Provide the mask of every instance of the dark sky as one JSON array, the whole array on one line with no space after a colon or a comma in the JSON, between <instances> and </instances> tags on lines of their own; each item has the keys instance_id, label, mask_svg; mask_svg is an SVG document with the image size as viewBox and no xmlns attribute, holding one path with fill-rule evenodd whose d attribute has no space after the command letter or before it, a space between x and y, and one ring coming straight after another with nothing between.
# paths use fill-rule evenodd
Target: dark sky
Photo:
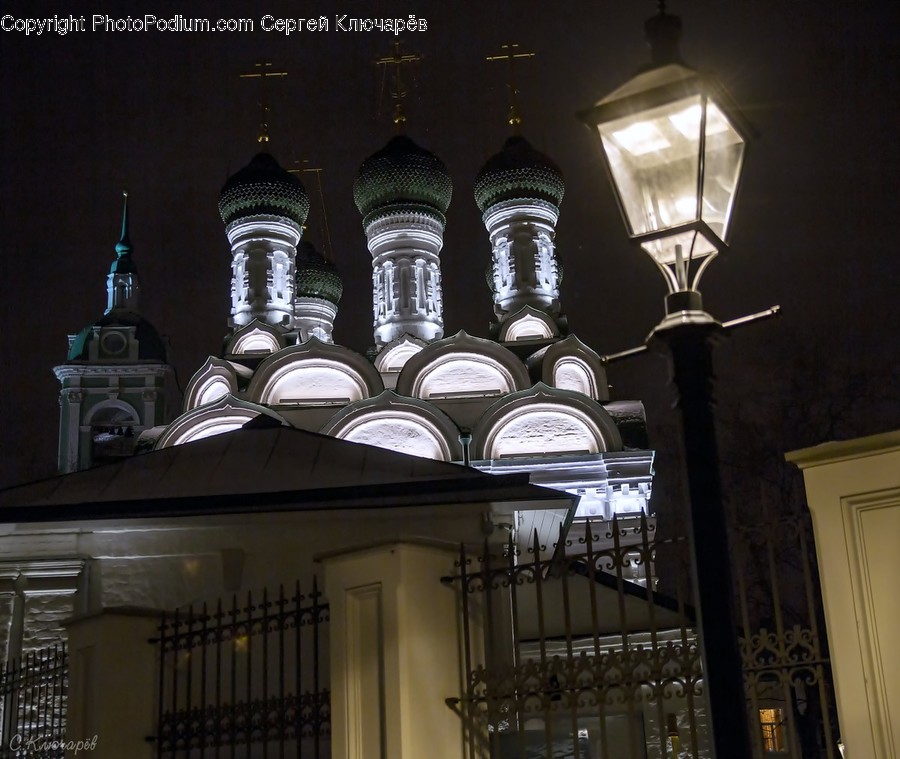
<instances>
[{"instance_id":1,"label":"dark sky","mask_svg":"<svg viewBox=\"0 0 900 759\"><path fill-rule=\"evenodd\" d=\"M601 165L598 144L574 114L621 84L647 61L641 26L654 9L653 2L494 0L416 3L361 0L253 3L149 0L124 4L98 1L94 4L4 3L1 12L40 17L57 13L132 15L251 18L328 16L328 32L253 33L90 32L26 37L18 32L0 32L1 171L0 180L0 284L2 380L0 485L52 473L55 463L58 385L50 369L65 360L66 336L101 316L105 304L105 278L118 234L123 187L132 192L132 239L143 282L142 311L168 339L182 386L207 355L220 349L229 307L230 258L215 204L223 181L255 153L258 90L237 76L263 58L290 73L271 87L271 151L286 167L303 160L323 168L325 205L345 290L335 329L336 341L362 351L371 343L371 263L350 189L359 164L392 134L387 116L375 119L381 78L372 60L390 51L391 33L337 31L334 15L376 17L417 15L428 20L428 31L402 36L407 49L420 53L409 100L409 135L444 159L455 182L442 258L446 330L486 335L491 301L483 276L491 253L471 192L473 176L507 136L505 70L483 59L509 40L538 55L518 68L525 136L559 163L568 181L556 243L566 269L561 298L573 331L603 354L638 345L661 316L664 286L651 261L629 244ZM759 406L759 418L774 420L764 441L776 457L785 447L820 442L778 425L778 402L802 406L823 387L840 394L850 373L877 378L897 360L900 305L898 296L900 47L894 2L681 0L668 5L684 19L683 55L689 64L717 74L761 136L750 147L734 221L731 252L708 270L703 287L706 308L724 321L780 302L784 319L744 329L718 351L722 404ZM641 358L609 370L616 398L643 398L654 426L666 426L665 366L660 360ZM894 404L883 415L859 414L841 434L868 434L900 425ZM313 206L310 235L317 242L319 198L308 180ZM897 398L896 385L879 389Z\"/></svg>"}]
</instances>

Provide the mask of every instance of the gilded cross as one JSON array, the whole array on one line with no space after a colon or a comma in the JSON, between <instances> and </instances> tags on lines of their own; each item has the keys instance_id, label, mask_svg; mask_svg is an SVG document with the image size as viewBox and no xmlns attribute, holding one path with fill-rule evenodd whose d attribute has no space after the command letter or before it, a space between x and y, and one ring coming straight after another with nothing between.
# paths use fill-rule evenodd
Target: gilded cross
<instances>
[{"instance_id":1,"label":"gilded cross","mask_svg":"<svg viewBox=\"0 0 900 759\"><path fill-rule=\"evenodd\" d=\"M257 139L259 143L268 143L270 140L268 122L268 115L270 108L268 104L266 82L268 78L276 77L281 78L287 76L287 71L276 71L272 70L273 64L270 62L259 62L255 64L254 71L240 74L239 77L243 79L260 79L260 97L259 104L261 112L261 117Z\"/></svg>"},{"instance_id":2,"label":"gilded cross","mask_svg":"<svg viewBox=\"0 0 900 759\"><path fill-rule=\"evenodd\" d=\"M390 65L394 66L391 95L395 102L393 122L400 131L407 120L403 106L403 101L407 95L402 78L402 64L413 63L422 60L422 56L414 53L403 54L400 40L395 40L394 45L394 53L376 60L376 65L385 67L385 74Z\"/></svg>"},{"instance_id":3,"label":"gilded cross","mask_svg":"<svg viewBox=\"0 0 900 759\"><path fill-rule=\"evenodd\" d=\"M519 92L516 85L515 74L515 60L534 57L535 52L519 52L519 44L511 43L501 45L502 54L486 57L486 61L508 61L508 86L510 105L509 109L508 122L513 128L514 132L518 133L522 120L519 113L517 96Z\"/></svg>"}]
</instances>

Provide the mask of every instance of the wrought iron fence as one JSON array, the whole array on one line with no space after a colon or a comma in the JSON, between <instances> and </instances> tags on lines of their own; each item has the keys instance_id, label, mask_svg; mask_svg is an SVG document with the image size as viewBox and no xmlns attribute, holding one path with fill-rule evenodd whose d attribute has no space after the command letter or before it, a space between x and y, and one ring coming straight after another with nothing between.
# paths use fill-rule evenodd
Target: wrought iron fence
<instances>
[{"instance_id":1,"label":"wrought iron fence","mask_svg":"<svg viewBox=\"0 0 900 759\"><path fill-rule=\"evenodd\" d=\"M176 612L163 618L155 644L159 646L159 711L157 741L157 757L286 757L326 757L330 755L330 695L327 686L327 637L328 607L314 579L310 593L302 594L299 582L289 596L281 586L276 594L247 595L245 605L233 596L229 605L219 600L211 611L208 605Z\"/></svg>"},{"instance_id":2,"label":"wrought iron fence","mask_svg":"<svg viewBox=\"0 0 900 759\"><path fill-rule=\"evenodd\" d=\"M463 694L447 701L462 716L470 756L497 759L543 757L637 759L710 756L706 701L692 598L687 539L658 539L653 520L640 518L574 524L566 540L550 546L540 545L536 534L526 547L518 547L511 538L503 547L487 544L476 555L461 549L456 576L445 579L461 588L466 679ZM802 530L779 530L775 519L760 530L738 535L737 563L752 554L751 566L741 566L739 595L744 627L741 636L748 704L757 756L832 757L834 744L827 662L815 617L817 590L809 548ZM773 613L776 624L748 635L754 616L747 592L751 587L761 597L770 583L801 583L805 613ZM762 576L754 563L769 550L774 558L789 548L776 542L792 535L800 542L790 548L806 552L796 559L800 573L793 576L777 571ZM784 595L769 589L770 603L783 605Z\"/></svg>"},{"instance_id":3,"label":"wrought iron fence","mask_svg":"<svg viewBox=\"0 0 900 759\"><path fill-rule=\"evenodd\" d=\"M68 682L68 655L64 643L46 648L32 651L0 668L0 703L2 710L0 721L0 759L61 759L64 755L65 722Z\"/></svg>"}]
</instances>

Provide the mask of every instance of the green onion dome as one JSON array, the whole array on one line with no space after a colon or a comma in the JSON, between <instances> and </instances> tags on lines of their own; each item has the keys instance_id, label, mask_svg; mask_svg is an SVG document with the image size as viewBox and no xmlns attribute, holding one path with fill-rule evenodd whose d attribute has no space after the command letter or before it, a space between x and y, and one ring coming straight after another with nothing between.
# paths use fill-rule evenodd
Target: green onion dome
<instances>
[{"instance_id":1,"label":"green onion dome","mask_svg":"<svg viewBox=\"0 0 900 759\"><path fill-rule=\"evenodd\" d=\"M309 199L303 185L297 177L284 170L269 153L258 153L248 165L230 177L221 190L219 202L219 212L224 223L228 224L237 219L262 214L286 217L301 226L305 223L310 209Z\"/></svg>"},{"instance_id":2,"label":"green onion dome","mask_svg":"<svg viewBox=\"0 0 900 759\"><path fill-rule=\"evenodd\" d=\"M302 241L297 245L295 287L295 296L321 298L338 306L344 289L342 279L334 264L324 258L310 242Z\"/></svg>"},{"instance_id":3,"label":"green onion dome","mask_svg":"<svg viewBox=\"0 0 900 759\"><path fill-rule=\"evenodd\" d=\"M446 168L442 161L430 152L422 148L405 135L399 135L391 139L385 147L365 160L361 166L353 187L354 199L358 209L364 218L364 225L382 213L397 211L420 211L435 216L443 223L452 196L452 183Z\"/></svg>"},{"instance_id":4,"label":"green onion dome","mask_svg":"<svg viewBox=\"0 0 900 759\"><path fill-rule=\"evenodd\" d=\"M475 200L481 212L501 201L512 200L537 199L546 201L558 207L563 199L565 187L561 170L550 158L533 148L527 140L520 136L512 136L506 142L502 150L487 161L475 179L474 188Z\"/></svg>"}]
</instances>

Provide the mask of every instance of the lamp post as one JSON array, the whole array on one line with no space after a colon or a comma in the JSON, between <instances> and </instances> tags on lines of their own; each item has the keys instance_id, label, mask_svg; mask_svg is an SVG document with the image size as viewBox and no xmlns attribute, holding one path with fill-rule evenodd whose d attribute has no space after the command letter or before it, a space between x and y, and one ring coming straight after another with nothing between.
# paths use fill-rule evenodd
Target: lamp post
<instances>
[{"instance_id":1,"label":"lamp post","mask_svg":"<svg viewBox=\"0 0 900 759\"><path fill-rule=\"evenodd\" d=\"M661 347L669 356L681 414L688 479L693 573L699 612L700 640L714 751L718 759L750 759L751 751L742 669L732 606L732 581L712 401L712 347L724 327L703 309L698 283L710 262L725 247L749 131L718 82L683 65L679 55L680 18L667 14L661 1L659 14L648 21L645 27L654 62L604 99L578 114L600 137L605 161L629 234L654 261L666 280L665 317L646 340L650 347ZM757 316L777 314L777 307ZM748 317L731 324L743 323L757 317ZM641 348L618 355L631 355Z\"/></svg>"}]
</instances>

